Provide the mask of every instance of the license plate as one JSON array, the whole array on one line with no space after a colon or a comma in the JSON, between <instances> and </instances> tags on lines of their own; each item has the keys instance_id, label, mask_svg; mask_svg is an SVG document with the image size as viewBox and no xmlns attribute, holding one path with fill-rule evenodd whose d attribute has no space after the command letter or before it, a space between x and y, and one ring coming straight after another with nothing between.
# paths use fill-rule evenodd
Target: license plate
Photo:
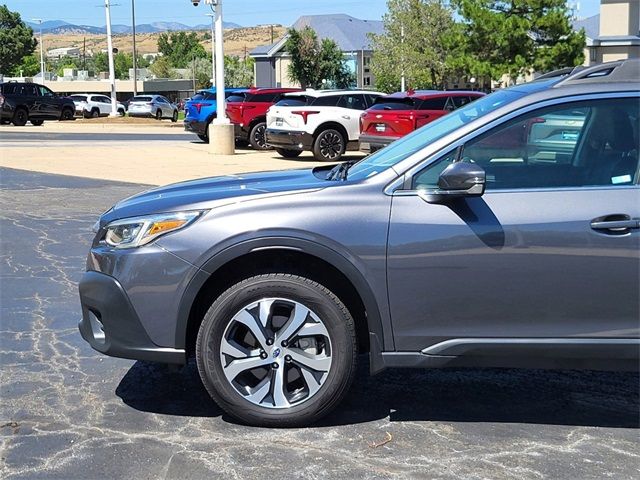
<instances>
[{"instance_id":1,"label":"license plate","mask_svg":"<svg viewBox=\"0 0 640 480\"><path fill-rule=\"evenodd\" d=\"M386 125L382 124L377 124L375 128L377 132L384 132L386 129Z\"/></svg>"},{"instance_id":2,"label":"license plate","mask_svg":"<svg viewBox=\"0 0 640 480\"><path fill-rule=\"evenodd\" d=\"M275 125L278 126L283 126L283 118L276 118L275 121Z\"/></svg>"}]
</instances>

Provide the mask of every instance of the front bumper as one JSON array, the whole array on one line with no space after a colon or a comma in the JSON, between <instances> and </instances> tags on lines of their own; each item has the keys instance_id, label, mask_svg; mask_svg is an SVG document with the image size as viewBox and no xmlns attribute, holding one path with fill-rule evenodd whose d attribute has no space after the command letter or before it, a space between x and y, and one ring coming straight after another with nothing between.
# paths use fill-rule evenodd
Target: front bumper
<instances>
[{"instance_id":1,"label":"front bumper","mask_svg":"<svg viewBox=\"0 0 640 480\"><path fill-rule=\"evenodd\" d=\"M313 136L307 132L297 131L281 130L268 128L266 131L266 140L267 144L276 148L280 148L292 150L311 150L313 143Z\"/></svg>"},{"instance_id":2,"label":"front bumper","mask_svg":"<svg viewBox=\"0 0 640 480\"><path fill-rule=\"evenodd\" d=\"M207 135L207 122L197 120L186 117L183 122L184 126L184 130L190 132L200 135Z\"/></svg>"},{"instance_id":3,"label":"front bumper","mask_svg":"<svg viewBox=\"0 0 640 480\"><path fill-rule=\"evenodd\" d=\"M388 136L383 136L360 134L360 151L367 153L371 153L375 151L385 147L400 137Z\"/></svg>"},{"instance_id":4,"label":"front bumper","mask_svg":"<svg viewBox=\"0 0 640 480\"><path fill-rule=\"evenodd\" d=\"M186 350L158 346L150 339L141 322L129 298L120 283L114 277L95 271L88 271L83 276L79 284L79 288L82 311L82 319L79 324L80 333L93 349L107 355L124 358L175 364L184 364L186 360Z\"/></svg>"}]
</instances>

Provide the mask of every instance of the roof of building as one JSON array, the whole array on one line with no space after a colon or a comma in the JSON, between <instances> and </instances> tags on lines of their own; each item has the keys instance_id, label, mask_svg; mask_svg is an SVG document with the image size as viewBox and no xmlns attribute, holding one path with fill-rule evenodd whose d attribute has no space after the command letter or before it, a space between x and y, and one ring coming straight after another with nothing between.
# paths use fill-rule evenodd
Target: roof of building
<instances>
[{"instance_id":1,"label":"roof of building","mask_svg":"<svg viewBox=\"0 0 640 480\"><path fill-rule=\"evenodd\" d=\"M308 26L314 30L320 40L327 38L335 41L340 49L344 52L353 52L363 50L371 50L369 34L384 34L384 25L382 21L372 20L361 20L345 14L334 14L330 15L309 15L300 17L291 27L299 31ZM273 44L256 47L250 52L251 56L271 56L277 53L283 48L288 37L286 34L283 38Z\"/></svg>"},{"instance_id":2,"label":"roof of building","mask_svg":"<svg viewBox=\"0 0 640 480\"><path fill-rule=\"evenodd\" d=\"M600 22L600 16L601 15L597 14L590 17L587 17L579 20L575 20L572 25L575 31L579 31L584 28L586 37L590 39L594 39L599 36Z\"/></svg>"}]
</instances>

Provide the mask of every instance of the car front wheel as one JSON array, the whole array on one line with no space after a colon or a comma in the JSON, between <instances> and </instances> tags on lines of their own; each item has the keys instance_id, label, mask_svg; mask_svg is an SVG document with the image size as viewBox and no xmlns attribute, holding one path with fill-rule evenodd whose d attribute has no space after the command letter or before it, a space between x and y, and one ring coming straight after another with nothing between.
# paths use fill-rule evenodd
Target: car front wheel
<instances>
[{"instance_id":1,"label":"car front wheel","mask_svg":"<svg viewBox=\"0 0 640 480\"><path fill-rule=\"evenodd\" d=\"M208 392L221 408L240 421L256 426L299 426L314 423L333 409L345 395L354 377L357 351L355 329L353 319L344 304L325 286L306 278L289 274L273 273L249 278L233 286L219 297L208 310L199 329L196 346L196 357L199 373Z\"/></svg>"}]
</instances>

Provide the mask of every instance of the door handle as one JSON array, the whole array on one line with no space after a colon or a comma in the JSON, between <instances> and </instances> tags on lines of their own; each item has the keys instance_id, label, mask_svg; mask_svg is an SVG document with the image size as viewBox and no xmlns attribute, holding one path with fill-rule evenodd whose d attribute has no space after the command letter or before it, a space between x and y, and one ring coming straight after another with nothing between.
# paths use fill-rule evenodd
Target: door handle
<instances>
[{"instance_id":1,"label":"door handle","mask_svg":"<svg viewBox=\"0 0 640 480\"><path fill-rule=\"evenodd\" d=\"M636 219L631 219L630 215L618 214L609 215L592 220L590 224L591 228L595 230L603 230L612 233L623 233L627 230L640 228L640 220Z\"/></svg>"},{"instance_id":2,"label":"door handle","mask_svg":"<svg viewBox=\"0 0 640 480\"><path fill-rule=\"evenodd\" d=\"M350 119L350 116L346 115L343 115L342 118L348 120Z\"/></svg>"}]
</instances>

